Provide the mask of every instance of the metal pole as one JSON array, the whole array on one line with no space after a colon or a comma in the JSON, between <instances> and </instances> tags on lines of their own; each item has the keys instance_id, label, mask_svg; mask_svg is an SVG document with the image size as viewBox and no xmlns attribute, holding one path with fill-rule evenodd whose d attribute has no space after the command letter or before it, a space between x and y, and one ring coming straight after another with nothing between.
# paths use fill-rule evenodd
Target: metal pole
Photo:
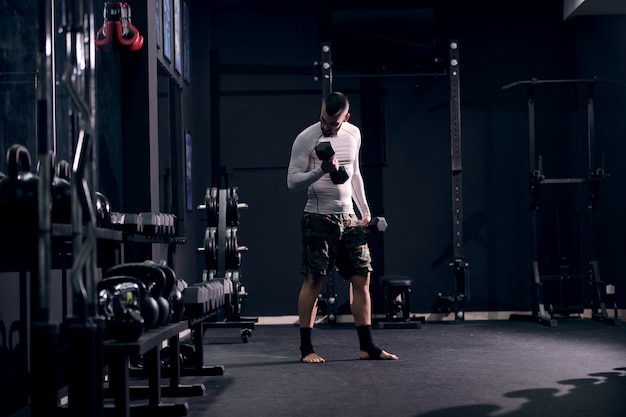
<instances>
[{"instance_id":1,"label":"metal pole","mask_svg":"<svg viewBox=\"0 0 626 417\"><path fill-rule=\"evenodd\" d=\"M449 265L454 268L455 281L454 298L453 303L455 320L464 320L464 306L465 300L469 299L469 264L464 260L463 235L463 220L462 165L461 126L460 91L460 76L459 45L457 40L453 39L449 43L450 116L451 152L452 198L452 244L453 262Z\"/></svg>"},{"instance_id":2,"label":"metal pole","mask_svg":"<svg viewBox=\"0 0 626 417\"><path fill-rule=\"evenodd\" d=\"M66 32L68 51L65 68L62 79L77 115L77 125L80 129L73 161L71 178L72 194L73 261L71 275L73 294L73 317L68 318L69 338L68 343L69 355L75 363L80 363L82 367L70 366L68 372L68 390L69 406L72 415L98 417L104 415L103 398L103 323L97 313L96 274L96 247L94 198L92 194L95 168L93 162L96 136L95 63L94 23L93 2L89 0L65 0Z\"/></svg>"},{"instance_id":3,"label":"metal pole","mask_svg":"<svg viewBox=\"0 0 626 417\"><path fill-rule=\"evenodd\" d=\"M333 91L332 85L333 79L332 67L331 50L331 42L322 42L321 49L321 71L322 93L322 101Z\"/></svg>"}]
</instances>

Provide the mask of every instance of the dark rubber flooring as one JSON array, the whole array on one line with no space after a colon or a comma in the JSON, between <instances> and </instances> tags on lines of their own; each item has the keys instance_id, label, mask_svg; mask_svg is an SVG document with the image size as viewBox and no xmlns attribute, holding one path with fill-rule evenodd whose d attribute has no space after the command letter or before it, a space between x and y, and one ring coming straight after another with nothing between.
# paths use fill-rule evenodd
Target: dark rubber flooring
<instances>
[{"instance_id":1,"label":"dark rubber flooring","mask_svg":"<svg viewBox=\"0 0 626 417\"><path fill-rule=\"evenodd\" d=\"M204 396L162 399L169 402L187 402L189 417L271 417L375 416L396 417L592 417L626 417L626 326L613 326L586 319L565 319L552 328L525 321L471 321L452 323L425 323L418 329L374 329L374 341L381 347L400 356L400 361L358 361L358 340L353 325L319 326L312 331L315 350L328 362L314 365L299 363L299 332L296 326L256 326L248 343L242 343L238 329L209 329L205 334L205 365L223 365L226 371L220 376L184 377L183 384L204 384Z\"/></svg>"}]
</instances>

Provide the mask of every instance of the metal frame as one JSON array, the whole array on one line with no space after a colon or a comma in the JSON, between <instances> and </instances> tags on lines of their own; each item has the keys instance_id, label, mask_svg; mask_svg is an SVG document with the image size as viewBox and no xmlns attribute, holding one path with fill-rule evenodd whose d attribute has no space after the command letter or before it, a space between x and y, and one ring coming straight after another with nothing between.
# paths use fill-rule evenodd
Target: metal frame
<instances>
[{"instance_id":1,"label":"metal frame","mask_svg":"<svg viewBox=\"0 0 626 417\"><path fill-rule=\"evenodd\" d=\"M539 188L543 185L585 184L589 186L589 201L588 205L590 230L589 235L591 245L588 275L573 277L578 279L587 278L594 287L593 298L592 319L605 323L615 325L620 323L616 316L612 318L608 316L603 295L602 285L606 284L600 278L598 262L595 258L593 239L593 215L596 207L600 184L608 175L604 169L603 162L601 167L596 167L595 123L594 96L595 86L602 81L595 77L591 79L566 79L544 80L533 79L526 81L519 81L501 87L507 89L522 85L527 85L529 168L529 191L530 195L529 214L531 269L531 316L514 314L509 317L513 320L531 320L550 327L557 327L557 322L554 318L554 313L544 305L543 282L550 279L559 279L564 282L569 282L570 277L541 275L538 257L538 232L537 227L538 196ZM585 178L545 178L542 169L542 156L536 154L535 89L538 84L585 84L587 88L587 104L586 108L587 122L586 140L589 177Z\"/></svg>"},{"instance_id":2,"label":"metal frame","mask_svg":"<svg viewBox=\"0 0 626 417\"><path fill-rule=\"evenodd\" d=\"M454 293L451 297L455 320L464 321L464 303L470 298L469 283L469 264L464 258L463 224L464 220L463 216L462 159L461 130L460 87L460 73L459 46L457 40L450 40L449 45L449 71L450 93L450 122L451 144L452 212L452 246L453 260L449 265L454 270Z\"/></svg>"},{"instance_id":3,"label":"metal frame","mask_svg":"<svg viewBox=\"0 0 626 417\"><path fill-rule=\"evenodd\" d=\"M89 1L40 0L38 6L40 30L38 54L37 93L38 121L38 153L41 159L42 175L39 185L38 230L38 270L36 284L37 297L33 297L30 347L31 389L31 413L33 417L56 415L58 404L56 387L57 362L60 327L49 319L51 252L50 248L51 224L49 209L50 189L53 155L56 151L56 122L57 78L55 51L55 37L59 29L65 35L67 48L66 61L61 80L70 97L79 130L72 169L72 205L73 263L71 273L73 296L73 317L67 318L68 356L83 366L68 370L68 391L71 412L76 415L102 416L103 410L103 381L102 324L97 316L96 285L96 253L95 218L92 190L95 176L93 162L95 129L95 37L93 4ZM63 12L61 23L55 20L57 5ZM83 212L89 215L83 218Z\"/></svg>"},{"instance_id":4,"label":"metal frame","mask_svg":"<svg viewBox=\"0 0 626 417\"><path fill-rule=\"evenodd\" d=\"M439 303L444 304L454 312L455 321L463 321L465 316L464 311L465 301L470 299L469 263L464 259L463 243L463 213L462 168L461 124L460 93L460 75L459 42L453 38L449 43L449 65L448 72L439 73L367 74L343 75L336 78L363 78L367 77L386 78L429 76L437 76L448 75L450 84L450 113L452 197L452 231L453 261L448 265L453 268L454 276L454 290L452 294L439 294ZM332 92L334 75L332 71L331 46L330 42L322 42L320 62L313 63L318 74L313 79L321 81L322 86L322 99ZM325 302L328 317L336 320L337 298L334 279L334 274L330 274L327 281L325 297L320 294L320 300Z\"/></svg>"}]
</instances>

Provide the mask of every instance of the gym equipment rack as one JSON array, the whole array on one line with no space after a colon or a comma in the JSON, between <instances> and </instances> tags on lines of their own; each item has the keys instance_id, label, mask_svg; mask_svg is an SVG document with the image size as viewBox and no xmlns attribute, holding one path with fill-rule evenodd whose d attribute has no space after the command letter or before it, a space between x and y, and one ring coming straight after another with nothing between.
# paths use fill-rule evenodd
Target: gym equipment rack
<instances>
[{"instance_id":1,"label":"gym equipment rack","mask_svg":"<svg viewBox=\"0 0 626 417\"><path fill-rule=\"evenodd\" d=\"M568 286L573 279L581 280L588 279L593 288L592 299L592 319L606 324L617 325L622 323L616 316L609 317L604 299L609 285L601 279L598 262L595 258L593 239L593 221L600 185L608 176L604 166L597 167L595 136L594 93L597 84L604 81L625 86L614 81L601 80L595 77L589 79L569 79L539 80L535 78L524 81L519 81L503 86L503 90L523 85L527 87L529 164L530 171L529 176L529 211L531 270L531 315L511 314L510 320L530 320L549 327L557 327L555 313L560 309L544 304L544 282L558 280L561 285ZM583 84L587 87L586 126L586 147L588 166L588 178L546 178L543 172L542 155L536 155L535 90L539 84ZM567 184L580 184L587 185L589 190L589 200L587 208L589 215L589 232L590 248L588 274L575 276L568 273L567 268L563 268L558 275L542 275L539 264L537 218L539 189L545 185L564 185ZM582 306L568 311L567 305L564 314L580 313L584 310Z\"/></svg>"},{"instance_id":2,"label":"gym equipment rack","mask_svg":"<svg viewBox=\"0 0 626 417\"><path fill-rule=\"evenodd\" d=\"M450 89L451 176L452 188L452 261L448 265L453 268L454 278L454 290L450 293L438 293L438 298L435 305L442 311L453 312L455 321L463 321L465 317L464 310L465 304L470 298L470 264L465 260L463 246L463 207L462 174L461 121L460 96L460 72L459 43L457 39L450 39L448 44L449 50L448 70L440 72L414 73L384 73L378 74L334 75L330 42L322 42L320 62L314 62L314 80L321 81L322 89L322 99L333 91L333 78L362 78L367 76L377 78L423 76L448 76ZM329 324L334 324L336 320L337 308L337 297L335 285L335 273L330 273L327 280L325 294L320 294L319 298L325 310Z\"/></svg>"},{"instance_id":3,"label":"gym equipment rack","mask_svg":"<svg viewBox=\"0 0 626 417\"><path fill-rule=\"evenodd\" d=\"M204 247L198 249L198 253L204 254L206 265L202 281L207 282L221 278L230 281L233 287L232 299L228 300L228 307L223 310L223 317L217 317L213 315L201 323L202 330L199 334L195 331L194 336L195 347L200 347L200 341L206 328L240 328L242 342L247 343L258 320L258 317L241 317L241 307L243 300L247 295L245 288L241 281L242 277L240 265L241 261L241 253L249 249L245 246L240 246L237 237L237 232L239 225L239 208L248 208L247 204L239 202L237 187L219 188L209 187L206 191L204 204L199 205L198 209L206 210L207 217L207 227L205 231Z\"/></svg>"},{"instance_id":4,"label":"gym equipment rack","mask_svg":"<svg viewBox=\"0 0 626 417\"><path fill-rule=\"evenodd\" d=\"M161 393L169 391L181 396L202 395L203 388L195 385L188 389L180 384L177 365L178 336L189 324L185 321L146 332L136 342L124 343L103 340L104 319L97 314L96 268L109 266L120 259L120 244L127 241L122 231L97 228L95 223L93 184L96 172L94 160L96 129L95 81L93 5L90 1L62 1L62 22L57 26L55 1L41 0L38 9L40 33L38 55L37 94L37 151L41 165L40 179L38 183L38 225L2 225L3 235L9 237L2 268L20 271L20 357L18 365L28 373L29 415L35 417L64 416L86 416L99 417L110 414L130 416L129 356L136 354L145 354L149 379L148 395L149 403L143 407L146 415L155 415L166 408L171 408L172 415L186 415L187 403L167 404L161 402ZM52 224L49 211L52 159L55 149L57 83L54 38L59 28L65 36L68 50L62 81L69 95L73 113L72 123L77 133L71 179L72 195L71 224ZM50 272L52 268L61 269L64 295L69 271L72 297L72 311L68 315L67 300L63 298L63 321L60 325L52 321L50 315ZM169 387L161 387L159 351L164 339L173 347L170 361L174 364ZM109 365L108 385L115 398L114 411L105 401L105 362ZM182 243L155 239L140 243ZM59 397L66 390L67 402L62 405ZM26 271L31 273L30 296ZM134 411L142 411L140 407L132 407Z\"/></svg>"}]
</instances>

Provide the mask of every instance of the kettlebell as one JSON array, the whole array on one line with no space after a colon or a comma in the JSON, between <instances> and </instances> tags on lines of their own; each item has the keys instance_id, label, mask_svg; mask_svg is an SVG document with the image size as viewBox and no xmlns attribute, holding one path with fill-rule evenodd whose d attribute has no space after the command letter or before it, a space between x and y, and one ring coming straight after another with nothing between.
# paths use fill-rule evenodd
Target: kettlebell
<instances>
[{"instance_id":1,"label":"kettlebell","mask_svg":"<svg viewBox=\"0 0 626 417\"><path fill-rule=\"evenodd\" d=\"M160 350L161 366L162 370L168 370L171 366L171 351L172 349L169 345ZM179 365L179 369L182 369L184 364L184 359L183 355L179 351L178 357Z\"/></svg>"},{"instance_id":2,"label":"kettlebell","mask_svg":"<svg viewBox=\"0 0 626 417\"><path fill-rule=\"evenodd\" d=\"M100 316L104 317L105 321L106 322L113 318L115 314L113 307L113 294L111 290L107 288L100 288L102 280L98 284L98 305L97 309Z\"/></svg>"},{"instance_id":3,"label":"kettlebell","mask_svg":"<svg viewBox=\"0 0 626 417\"><path fill-rule=\"evenodd\" d=\"M128 341L133 338L137 339L143 332L155 328L158 318L158 306L155 300L147 293L144 283L135 277L124 275L105 276L97 285L99 297L99 311L107 320L107 328L114 339Z\"/></svg>"},{"instance_id":4,"label":"kettlebell","mask_svg":"<svg viewBox=\"0 0 626 417\"><path fill-rule=\"evenodd\" d=\"M103 228L111 228L112 224L112 219L111 208L109 200L103 193L96 191L94 194L96 218L96 226ZM70 212L71 214L71 187L70 185L71 169L69 162L62 160L57 163L55 173L55 181L59 182L58 186L62 186L63 189L67 188L67 192L70 198L68 199ZM67 187L64 186L66 181ZM63 180L65 181L59 181L59 179ZM55 184L53 184L53 191Z\"/></svg>"},{"instance_id":5,"label":"kettlebell","mask_svg":"<svg viewBox=\"0 0 626 417\"><path fill-rule=\"evenodd\" d=\"M71 173L71 167L69 162L65 160L60 160L56 165L55 170L55 174L56 176L65 180L69 182L70 181Z\"/></svg>"},{"instance_id":6,"label":"kettlebell","mask_svg":"<svg viewBox=\"0 0 626 417\"><path fill-rule=\"evenodd\" d=\"M155 301L157 307L156 309L158 318L154 328L169 324L170 316L170 307L168 301L163 295L163 288L165 284L166 277L164 272L152 262L136 262L118 265L111 268L107 271L106 276L121 275L131 276L136 278L143 283L146 289L146 294L150 294L151 298Z\"/></svg>"},{"instance_id":7,"label":"kettlebell","mask_svg":"<svg viewBox=\"0 0 626 417\"><path fill-rule=\"evenodd\" d=\"M112 333L118 342L134 342L142 336L145 326L145 322L142 315L138 310L132 309L125 309L118 307L121 303L120 298L114 298L113 301L115 308L120 310L110 324Z\"/></svg>"},{"instance_id":8,"label":"kettlebell","mask_svg":"<svg viewBox=\"0 0 626 417\"><path fill-rule=\"evenodd\" d=\"M65 161L61 161L55 166L55 156L53 153L52 157L50 194L51 198L51 221L54 223L61 223L66 224L71 223L71 186L69 180L69 164ZM37 168L37 173L40 177L40 164L38 161ZM67 168L61 168L61 163L67 164ZM58 175L58 171L62 171L63 176Z\"/></svg>"},{"instance_id":9,"label":"kettlebell","mask_svg":"<svg viewBox=\"0 0 626 417\"><path fill-rule=\"evenodd\" d=\"M113 287L121 282L129 282L137 284L140 293L139 310L143 319L143 330L146 331L155 328L159 315L159 307L155 300L146 289L146 286L137 277L119 274L119 275L114 274L109 276L104 276L98 284L99 293L103 289L110 289L111 295L120 290ZM115 314L113 302L113 298L112 296L108 306L109 310Z\"/></svg>"},{"instance_id":10,"label":"kettlebell","mask_svg":"<svg viewBox=\"0 0 626 417\"><path fill-rule=\"evenodd\" d=\"M201 360L197 356L194 346L189 344L180 344L179 348L181 356L183 357L183 368L192 368L197 366L199 360Z\"/></svg>"},{"instance_id":11,"label":"kettlebell","mask_svg":"<svg viewBox=\"0 0 626 417\"><path fill-rule=\"evenodd\" d=\"M51 186L51 221L54 223L71 223L71 213L72 209L71 205L72 199L72 195L71 186L69 180L69 163L66 161L60 161L54 169L54 173Z\"/></svg>"},{"instance_id":12,"label":"kettlebell","mask_svg":"<svg viewBox=\"0 0 626 417\"><path fill-rule=\"evenodd\" d=\"M30 172L31 164L30 154L25 146L18 144L14 144L7 151L7 176L0 181L0 222L5 223L26 223L37 224L38 196L38 177Z\"/></svg>"},{"instance_id":13,"label":"kettlebell","mask_svg":"<svg viewBox=\"0 0 626 417\"><path fill-rule=\"evenodd\" d=\"M182 292L178 289L177 282L178 280L175 272L172 268L168 266L165 260L158 261L160 262L148 261L145 262L152 262L157 266L162 269L166 276L166 280L163 289L163 297L167 298L170 310L170 318L169 322L174 323L180 322L182 320L184 309L184 305L182 297Z\"/></svg>"},{"instance_id":14,"label":"kettlebell","mask_svg":"<svg viewBox=\"0 0 626 417\"><path fill-rule=\"evenodd\" d=\"M172 306L172 322L175 323L182 321L184 316L184 302L181 289L180 289L178 284L181 280L176 279L176 282L174 286L170 295L170 303Z\"/></svg>"},{"instance_id":15,"label":"kettlebell","mask_svg":"<svg viewBox=\"0 0 626 417\"><path fill-rule=\"evenodd\" d=\"M110 203L108 199L105 195L100 192L95 192L95 200L96 222L96 226L102 228L111 228L112 220Z\"/></svg>"}]
</instances>

